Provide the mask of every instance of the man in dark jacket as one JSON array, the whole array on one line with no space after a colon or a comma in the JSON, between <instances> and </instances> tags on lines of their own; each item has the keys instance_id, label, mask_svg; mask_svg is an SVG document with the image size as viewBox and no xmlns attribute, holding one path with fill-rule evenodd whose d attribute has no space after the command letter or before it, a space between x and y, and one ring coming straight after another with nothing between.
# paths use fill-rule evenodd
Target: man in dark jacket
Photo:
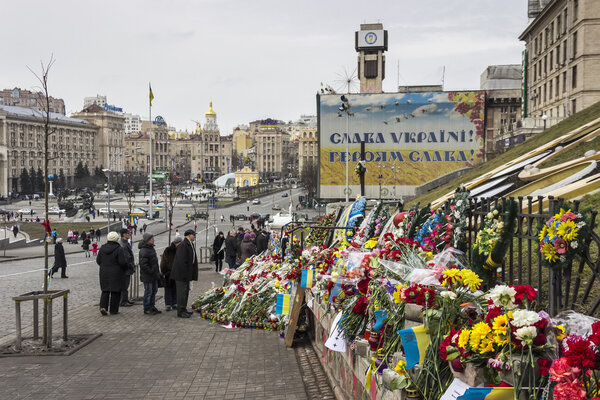
<instances>
[{"instance_id":1,"label":"man in dark jacket","mask_svg":"<svg viewBox=\"0 0 600 400\"><path fill-rule=\"evenodd\" d=\"M226 261L231 269L235 269L237 265L236 262L238 255L238 251L237 240L235 230L231 230L228 235L225 241L225 245L226 247L225 251L226 255Z\"/></svg>"},{"instance_id":2,"label":"man in dark jacket","mask_svg":"<svg viewBox=\"0 0 600 400\"><path fill-rule=\"evenodd\" d=\"M158 282L161 278L157 254L154 247L154 236L150 233L144 233L143 238L139 245L139 255L140 279L144 284L144 293L143 300L144 314L153 315L161 313L155 306L155 299L158 288Z\"/></svg>"},{"instance_id":3,"label":"man in dark jacket","mask_svg":"<svg viewBox=\"0 0 600 400\"><path fill-rule=\"evenodd\" d=\"M175 260L177 247L183 242L183 238L180 236L175 236L170 245L171 246L166 247L161 257L160 267L160 271L165 278L164 297L166 311L170 311L177 308L176 283L171 277L171 273Z\"/></svg>"},{"instance_id":4,"label":"man in dark jacket","mask_svg":"<svg viewBox=\"0 0 600 400\"><path fill-rule=\"evenodd\" d=\"M67 263L64 250L63 243L63 238L58 238L56 242L54 256L54 265L50 273L51 278L54 273L61 269L61 278L69 278L66 275L66 271Z\"/></svg>"},{"instance_id":5,"label":"man in dark jacket","mask_svg":"<svg viewBox=\"0 0 600 400\"><path fill-rule=\"evenodd\" d=\"M256 240L257 248L257 254L259 254L268 249L268 237L266 232L262 230L258 233Z\"/></svg>"},{"instance_id":6,"label":"man in dark jacket","mask_svg":"<svg viewBox=\"0 0 600 400\"><path fill-rule=\"evenodd\" d=\"M174 266L171 272L171 279L176 281L177 302L178 308L177 316L181 318L191 318L191 313L187 311L187 306L190 287L190 281L198 281L198 260L194 243L196 236L195 231L189 229L184 232L185 238L180 246L177 247Z\"/></svg>"},{"instance_id":7,"label":"man in dark jacket","mask_svg":"<svg viewBox=\"0 0 600 400\"><path fill-rule=\"evenodd\" d=\"M107 237L107 243L102 246L99 251L97 256L96 261L99 266L100 287L102 291L100 302L100 311L102 315L107 315L107 309L109 309L111 314L118 314L120 299L127 262L122 247L118 244L119 236L118 232L110 232Z\"/></svg>"},{"instance_id":8,"label":"man in dark jacket","mask_svg":"<svg viewBox=\"0 0 600 400\"><path fill-rule=\"evenodd\" d=\"M131 235L129 230L123 227L120 231L121 238L119 243L123 250L128 263L128 267L125 272L125 276L123 286L123 290L121 293L120 306L127 307L132 306L135 302L130 301L128 297L128 289L130 284L131 276L135 271L135 263L134 254L132 250L131 244L129 242Z\"/></svg>"}]
</instances>

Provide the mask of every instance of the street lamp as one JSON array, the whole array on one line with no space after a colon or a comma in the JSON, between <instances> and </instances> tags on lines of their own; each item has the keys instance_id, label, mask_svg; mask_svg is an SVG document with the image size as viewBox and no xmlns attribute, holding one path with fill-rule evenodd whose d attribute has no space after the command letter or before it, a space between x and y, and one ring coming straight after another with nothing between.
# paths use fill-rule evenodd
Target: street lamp
<instances>
[{"instance_id":1,"label":"street lamp","mask_svg":"<svg viewBox=\"0 0 600 400\"><path fill-rule=\"evenodd\" d=\"M542 118L544 125L544 131L546 130L546 126L548 117L545 113L541 118Z\"/></svg>"},{"instance_id":2,"label":"street lamp","mask_svg":"<svg viewBox=\"0 0 600 400\"><path fill-rule=\"evenodd\" d=\"M108 209L107 216L107 221L108 223L107 227L107 231L110 231L110 217L111 213L110 206L110 176L111 170L109 169L102 169L102 171L107 173L107 211Z\"/></svg>"},{"instance_id":3,"label":"street lamp","mask_svg":"<svg viewBox=\"0 0 600 400\"><path fill-rule=\"evenodd\" d=\"M349 117L355 114L349 111L351 106L348 99L345 95L342 95L340 99L341 99L342 103L338 110L341 112L345 112L346 116L347 125L346 148L346 180L345 201L349 203L349 156L350 158L349 147L350 136L349 127ZM340 116L342 114L337 114Z\"/></svg>"}]
</instances>

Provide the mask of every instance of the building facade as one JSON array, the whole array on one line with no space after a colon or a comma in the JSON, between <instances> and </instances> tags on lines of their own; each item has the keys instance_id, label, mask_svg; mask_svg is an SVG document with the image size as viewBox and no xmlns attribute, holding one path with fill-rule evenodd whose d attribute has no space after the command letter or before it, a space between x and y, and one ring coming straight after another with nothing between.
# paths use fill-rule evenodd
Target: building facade
<instances>
[{"instance_id":1,"label":"building facade","mask_svg":"<svg viewBox=\"0 0 600 400\"><path fill-rule=\"evenodd\" d=\"M525 44L524 64L525 76L525 91L523 95L525 116L529 117L564 118L581 110L600 100L600 38L600 3L596 0L552 0L535 13L536 17L519 37Z\"/></svg>"},{"instance_id":2,"label":"building facade","mask_svg":"<svg viewBox=\"0 0 600 400\"><path fill-rule=\"evenodd\" d=\"M95 148L90 149L98 154L98 162L101 167L110 169L111 171L118 172L124 171L124 164L123 160L125 152L124 143L124 119L123 115L112 111L107 111L95 104L94 104L71 116L72 117L90 122L90 123L99 127L99 133Z\"/></svg>"},{"instance_id":3,"label":"building facade","mask_svg":"<svg viewBox=\"0 0 600 400\"><path fill-rule=\"evenodd\" d=\"M269 125L260 126L254 134L256 150L256 168L260 175L261 179L269 181L286 177L291 173L293 166L292 162L294 146L291 144L290 135L283 129Z\"/></svg>"},{"instance_id":4,"label":"building facade","mask_svg":"<svg viewBox=\"0 0 600 400\"><path fill-rule=\"evenodd\" d=\"M124 121L124 133L129 134L142 131L142 118L138 115L134 115L130 113L123 113Z\"/></svg>"},{"instance_id":5,"label":"building facade","mask_svg":"<svg viewBox=\"0 0 600 400\"><path fill-rule=\"evenodd\" d=\"M245 166L240 170L235 172L235 187L245 187L254 186L258 185L259 181L259 173L253 170L247 166Z\"/></svg>"},{"instance_id":6,"label":"building facade","mask_svg":"<svg viewBox=\"0 0 600 400\"><path fill-rule=\"evenodd\" d=\"M5 196L10 192L15 193L23 190L20 180L20 175L23 169L44 170L44 146L45 120L43 114L39 111L26 108L0 105L0 195ZM93 170L100 165L100 158L97 149L100 132L100 128L84 120L68 117L58 114L51 114L51 128L54 132L49 139L49 172L57 176L62 172L67 181L71 181L75 174L76 166L80 161L88 166L88 170Z\"/></svg>"},{"instance_id":7,"label":"building facade","mask_svg":"<svg viewBox=\"0 0 600 400\"><path fill-rule=\"evenodd\" d=\"M300 131L300 137L298 141L298 175L301 175L305 165L310 164L316 166L318 165L318 142L317 127L316 126L305 126Z\"/></svg>"},{"instance_id":8,"label":"building facade","mask_svg":"<svg viewBox=\"0 0 600 400\"><path fill-rule=\"evenodd\" d=\"M107 103L107 97L105 96L96 95L95 97L85 97L84 99L84 103L83 107L84 109L89 107L94 104L97 105L103 109L104 109Z\"/></svg>"},{"instance_id":9,"label":"building facade","mask_svg":"<svg viewBox=\"0 0 600 400\"><path fill-rule=\"evenodd\" d=\"M38 103L42 92L33 92L17 88L12 89L5 89L0 92L0 105L14 106L19 107L39 110L44 111ZM65 107L64 100L59 98L49 97L50 112L65 115Z\"/></svg>"}]
</instances>

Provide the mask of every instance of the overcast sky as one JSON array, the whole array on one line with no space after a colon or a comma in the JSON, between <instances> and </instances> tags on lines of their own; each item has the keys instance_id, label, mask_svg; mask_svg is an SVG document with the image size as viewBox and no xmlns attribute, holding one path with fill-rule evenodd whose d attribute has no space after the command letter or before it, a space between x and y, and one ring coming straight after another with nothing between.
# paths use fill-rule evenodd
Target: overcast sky
<instances>
[{"instance_id":1,"label":"overcast sky","mask_svg":"<svg viewBox=\"0 0 600 400\"><path fill-rule=\"evenodd\" d=\"M478 89L480 76L487 65L520 63L523 44L517 38L527 25L526 0L431 0L419 1L397 0L382 1L280 0L108 0L95 2L76 0L5 1L2 6L3 50L0 65L0 87L32 89L37 82L26 66L39 70L39 63L54 54L56 61L50 76L51 95L65 99L67 113L81 110L85 96L106 95L109 103L148 119L148 81L152 82L154 96L152 115L162 115L169 125L182 129L195 127L193 120L204 122L209 100L213 101L222 135L230 134L235 126L268 117L289 121L297 119L301 114L316 114L315 94L322 82L337 89L343 86L345 71L354 72L357 58L354 46L354 33L364 22L382 22L389 35L384 91L395 92L398 82L397 63L400 85L440 84L445 65L445 90Z\"/></svg>"}]
</instances>

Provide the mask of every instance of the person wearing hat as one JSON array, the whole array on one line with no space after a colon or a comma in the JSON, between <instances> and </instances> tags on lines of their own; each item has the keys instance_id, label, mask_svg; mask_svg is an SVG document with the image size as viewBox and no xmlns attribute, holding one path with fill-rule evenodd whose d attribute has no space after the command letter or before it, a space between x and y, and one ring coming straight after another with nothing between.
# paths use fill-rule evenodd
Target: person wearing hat
<instances>
[{"instance_id":1,"label":"person wearing hat","mask_svg":"<svg viewBox=\"0 0 600 400\"><path fill-rule=\"evenodd\" d=\"M176 283L171 277L171 273L175 260L177 247L183 242L183 238L180 236L175 236L170 245L166 247L161 257L160 266L160 271L165 278L164 297L166 311L170 311L177 308L176 287Z\"/></svg>"},{"instance_id":2,"label":"person wearing hat","mask_svg":"<svg viewBox=\"0 0 600 400\"><path fill-rule=\"evenodd\" d=\"M54 274L54 273L61 269L61 278L69 278L66 275L66 271L67 263L63 245L63 239L59 237L56 241L54 255L54 264L50 272L51 278Z\"/></svg>"},{"instance_id":3,"label":"person wearing hat","mask_svg":"<svg viewBox=\"0 0 600 400\"><path fill-rule=\"evenodd\" d=\"M246 233L241 244L241 263L244 263L246 259L250 258L256 254L256 246L253 241L252 234L253 233Z\"/></svg>"},{"instance_id":4,"label":"person wearing hat","mask_svg":"<svg viewBox=\"0 0 600 400\"><path fill-rule=\"evenodd\" d=\"M127 259L128 267L125 272L125 276L123 284L123 289L121 293L120 306L127 307L134 305L134 302L130 301L128 295L128 289L131 281L131 277L135 272L135 260L133 251L131 245L129 241L131 236L131 232L126 228L121 228L120 233L121 237L119 243L123 250Z\"/></svg>"},{"instance_id":5,"label":"person wearing hat","mask_svg":"<svg viewBox=\"0 0 600 400\"><path fill-rule=\"evenodd\" d=\"M153 315L161 313L155 306L155 299L158 288L158 283L161 278L157 254L153 244L155 240L153 234L149 233L144 233L143 238L139 245L140 280L144 283L144 291L143 302L144 314Z\"/></svg>"},{"instance_id":6,"label":"person wearing hat","mask_svg":"<svg viewBox=\"0 0 600 400\"><path fill-rule=\"evenodd\" d=\"M196 235L194 230L189 229L184 232L184 239L182 244L177 247L174 265L170 276L176 283L177 301L178 309L177 316L181 318L191 318L191 313L187 311L187 305L190 287L190 281L198 281L198 260L194 243Z\"/></svg>"},{"instance_id":7,"label":"person wearing hat","mask_svg":"<svg viewBox=\"0 0 600 400\"><path fill-rule=\"evenodd\" d=\"M119 233L112 231L107 236L107 242L100 249L96 258L96 262L100 266L99 271L100 287L102 292L100 300L100 311L102 315L107 315L107 309L112 314L118 314L125 273L128 267L128 263L123 250L119 243Z\"/></svg>"}]
</instances>

